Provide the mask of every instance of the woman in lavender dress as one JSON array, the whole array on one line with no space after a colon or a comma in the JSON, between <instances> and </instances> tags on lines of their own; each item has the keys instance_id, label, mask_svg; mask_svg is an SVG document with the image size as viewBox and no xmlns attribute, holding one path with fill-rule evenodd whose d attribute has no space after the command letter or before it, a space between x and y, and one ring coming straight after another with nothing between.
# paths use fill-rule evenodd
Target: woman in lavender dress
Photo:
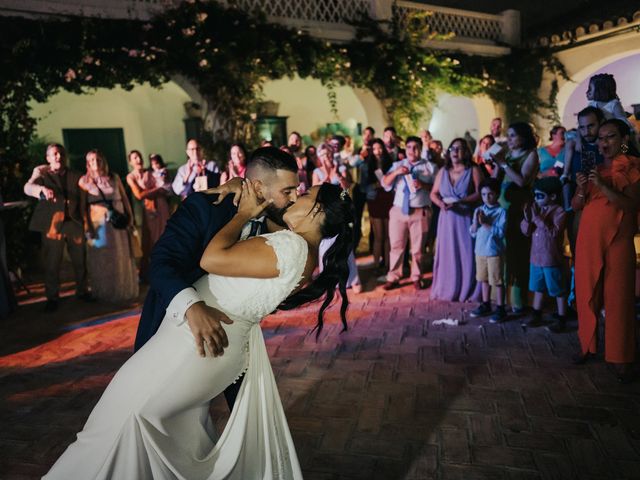
<instances>
[{"instance_id":1,"label":"woman in lavender dress","mask_svg":"<svg viewBox=\"0 0 640 480\"><path fill-rule=\"evenodd\" d=\"M464 139L456 138L451 143L445 155L445 167L438 172L430 197L433 203L439 206L441 210L438 222L438 230L431 293L431 298L450 301L465 301L479 298L480 290L475 278L475 270L473 240L469 233L474 208L480 201L479 185L481 180L481 173L472 161L472 155L468 145Z\"/></svg>"}]
</instances>

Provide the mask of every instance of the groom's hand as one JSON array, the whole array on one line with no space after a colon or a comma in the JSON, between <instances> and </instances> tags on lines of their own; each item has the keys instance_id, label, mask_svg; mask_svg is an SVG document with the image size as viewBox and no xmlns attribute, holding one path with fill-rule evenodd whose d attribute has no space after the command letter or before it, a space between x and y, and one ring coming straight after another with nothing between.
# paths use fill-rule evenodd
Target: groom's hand
<instances>
[{"instance_id":1,"label":"groom's hand","mask_svg":"<svg viewBox=\"0 0 640 480\"><path fill-rule=\"evenodd\" d=\"M220 322L229 324L234 323L224 313L209 306L203 302L199 302L190 306L185 315L189 326L194 337L199 355L202 357L206 356L205 344L207 345L212 355L215 357L223 355L223 349L228 346L228 340L225 332Z\"/></svg>"}]
</instances>

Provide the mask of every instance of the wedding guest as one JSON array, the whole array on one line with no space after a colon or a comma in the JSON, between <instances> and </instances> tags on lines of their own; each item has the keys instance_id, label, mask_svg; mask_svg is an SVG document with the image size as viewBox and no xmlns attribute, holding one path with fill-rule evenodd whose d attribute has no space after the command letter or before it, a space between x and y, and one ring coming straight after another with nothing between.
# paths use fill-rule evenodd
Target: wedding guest
<instances>
[{"instance_id":1,"label":"wedding guest","mask_svg":"<svg viewBox=\"0 0 640 480\"><path fill-rule=\"evenodd\" d=\"M389 268L389 255L390 251L389 234L389 212L393 205L394 193L390 191L386 191L381 184L382 177L388 173L393 163L381 139L377 138L371 142L371 152L360 166L361 185L364 185L371 229L373 234L373 242L372 249L374 265L386 272Z\"/></svg>"},{"instance_id":2,"label":"wedding guest","mask_svg":"<svg viewBox=\"0 0 640 480\"><path fill-rule=\"evenodd\" d=\"M576 363L583 363L597 351L598 315L604 305L604 358L615 366L619 381L625 383L632 380L631 366L635 359L636 335L635 294L634 290L636 257L633 240L638 228L637 216L640 205L640 159L629 155L630 130L625 122L617 119L603 121L598 131L598 145L604 157L604 163L595 167L588 173L578 172L577 177L577 189L572 201L573 210L583 210L577 240L575 273L578 320L578 331L581 347L581 355L575 359Z\"/></svg>"},{"instance_id":3,"label":"wedding guest","mask_svg":"<svg viewBox=\"0 0 640 480\"><path fill-rule=\"evenodd\" d=\"M421 157L422 145L420 138L411 136L406 139L407 159L400 161L395 161L380 183L386 191L395 191L393 205L389 213L390 264L383 290L390 290L399 286L399 281L402 277L403 259L407 240L410 240L411 262L411 280L415 290L422 290L423 258L427 238L431 213L429 193L433 185L437 167Z\"/></svg>"},{"instance_id":4,"label":"wedding guest","mask_svg":"<svg viewBox=\"0 0 640 480\"><path fill-rule=\"evenodd\" d=\"M431 132L427 129L421 129L419 132L419 136L422 142L423 148L422 146L421 157L424 158L429 158L430 153L429 148L430 143L433 139Z\"/></svg>"},{"instance_id":5,"label":"wedding guest","mask_svg":"<svg viewBox=\"0 0 640 480\"><path fill-rule=\"evenodd\" d=\"M170 196L172 192L171 183L166 165L161 155L153 153L149 155L149 160L151 168L152 175L155 180L156 187L161 187L165 189L167 193L166 196Z\"/></svg>"},{"instance_id":6,"label":"wedding guest","mask_svg":"<svg viewBox=\"0 0 640 480\"><path fill-rule=\"evenodd\" d=\"M540 176L561 176L564 170L565 138L566 129L560 125L555 125L550 132L550 144L542 147L538 148L539 166L539 172Z\"/></svg>"},{"instance_id":7,"label":"wedding guest","mask_svg":"<svg viewBox=\"0 0 640 480\"><path fill-rule=\"evenodd\" d=\"M563 253L563 245L566 222L566 213L560 204L562 184L557 177L546 177L536 180L533 187L534 191L534 203L526 206L524 210L524 217L520 225L523 234L532 238L530 258L530 269L529 290L534 292L533 311L530 319L523 321L522 325L530 327L540 326L542 319L542 306L545 292L556 299L557 307L557 323L549 327L553 332L562 332L566 325L566 314L567 306L566 285L564 276L565 266L565 259Z\"/></svg>"},{"instance_id":8,"label":"wedding guest","mask_svg":"<svg viewBox=\"0 0 640 480\"><path fill-rule=\"evenodd\" d=\"M106 159L100 151L93 149L86 154L86 174L79 179L79 187L87 193L87 216L88 220L87 235L87 262L94 293L98 299L114 302L131 300L137 297L139 291L137 274L128 230L133 226L133 212L120 178L115 174L111 174ZM116 228L112 222L114 215L111 210L127 217L128 223L124 228Z\"/></svg>"},{"instance_id":9,"label":"wedding guest","mask_svg":"<svg viewBox=\"0 0 640 480\"><path fill-rule=\"evenodd\" d=\"M595 75L590 78L586 97L589 102L589 106L598 108L603 112L605 120L615 118L627 123L631 131L630 142L635 143L636 142L634 126L629 120L617 94L617 87L614 75L605 73Z\"/></svg>"},{"instance_id":10,"label":"wedding guest","mask_svg":"<svg viewBox=\"0 0 640 480\"><path fill-rule=\"evenodd\" d=\"M496 143L507 143L507 136L504 135L503 130L503 122L501 117L497 117L492 120L490 126L490 133L494 139Z\"/></svg>"},{"instance_id":11,"label":"wedding guest","mask_svg":"<svg viewBox=\"0 0 640 480\"><path fill-rule=\"evenodd\" d=\"M383 141L388 152L394 162L398 160L397 158L398 154L399 145L396 131L393 126L387 126L383 132Z\"/></svg>"},{"instance_id":12,"label":"wedding guest","mask_svg":"<svg viewBox=\"0 0 640 480\"><path fill-rule=\"evenodd\" d=\"M317 153L320 165L314 169L312 176L312 185L319 185L326 182L341 186L344 189L348 189L352 182L351 176L345 165L340 166L335 163L333 158L334 150L331 145L325 143L318 147Z\"/></svg>"},{"instance_id":13,"label":"wedding guest","mask_svg":"<svg viewBox=\"0 0 640 480\"><path fill-rule=\"evenodd\" d=\"M142 227L142 255L140 267L140 278L144 281L148 280L147 276L151 250L163 232L169 217L169 207L167 199L169 192L164 184L159 185L152 171L145 169L141 153L136 150L129 152L129 163L132 171L127 175L126 180L134 197L143 204Z\"/></svg>"},{"instance_id":14,"label":"wedding guest","mask_svg":"<svg viewBox=\"0 0 640 480\"><path fill-rule=\"evenodd\" d=\"M72 263L76 285L76 297L88 301L94 300L88 288L87 273L85 262L85 244L83 226L85 222L84 209L86 198L83 191L77 187L80 174L68 168L66 150L62 145L53 143L46 146L46 158L47 164L36 167L24 187L24 194L39 199L29 225L29 229L41 233L45 267L45 293L47 300L45 307L45 312L52 312L58 309L60 281L60 269L65 245Z\"/></svg>"},{"instance_id":15,"label":"wedding guest","mask_svg":"<svg viewBox=\"0 0 640 480\"><path fill-rule=\"evenodd\" d=\"M497 165L493 175L502 181L500 203L507 211L506 246L506 274L507 284L511 286L511 303L514 313L522 313L526 307L529 272L528 254L530 250L530 239L522 234L519 227L523 217L524 206L531 201L532 193L532 185L537 175L538 169L538 157L536 147L537 141L532 128L529 124L522 122L517 122L510 125L507 132L507 152L501 151L496 155L492 155L492 159Z\"/></svg>"},{"instance_id":16,"label":"wedding guest","mask_svg":"<svg viewBox=\"0 0 640 480\"><path fill-rule=\"evenodd\" d=\"M302 139L301 135L297 131L293 131L289 136L287 144L289 150L294 157L298 158L303 156L302 145Z\"/></svg>"},{"instance_id":17,"label":"wedding guest","mask_svg":"<svg viewBox=\"0 0 640 480\"><path fill-rule=\"evenodd\" d=\"M471 152L467 143L463 138L456 138L451 143L445 155L445 166L438 171L430 196L432 202L440 207L433 274L433 283L431 289L431 298L450 301L458 301L477 300L481 295L480 287L476 280L473 240L469 234L474 209L480 201L480 192L481 172L473 163Z\"/></svg>"},{"instance_id":18,"label":"wedding guest","mask_svg":"<svg viewBox=\"0 0 640 480\"><path fill-rule=\"evenodd\" d=\"M474 163L479 167L482 174L484 178L491 177L496 166L493 162L485 158L485 152L490 149L490 147L496 143L492 135L488 134L481 138L477 145L476 151L474 155Z\"/></svg>"},{"instance_id":19,"label":"wedding guest","mask_svg":"<svg viewBox=\"0 0 640 480\"><path fill-rule=\"evenodd\" d=\"M604 163L604 158L600 152L597 143L597 135L600 124L604 121L604 115L600 109L593 107L586 107L578 113L578 134L576 138L568 138L565 144L565 159L564 172L561 178L563 184L563 205L568 214L568 236L572 257L570 290L568 302L572 306L575 302L575 272L576 242L581 216L581 211L574 211L571 204L576 188L576 175L580 172L588 174L595 166Z\"/></svg>"},{"instance_id":20,"label":"wedding guest","mask_svg":"<svg viewBox=\"0 0 640 480\"><path fill-rule=\"evenodd\" d=\"M220 183L223 184L233 178L239 177L244 179L246 172L246 167L247 169L246 160L247 156L245 148L240 143L233 143L230 148L228 161L226 169L222 173L220 179Z\"/></svg>"},{"instance_id":21,"label":"wedding guest","mask_svg":"<svg viewBox=\"0 0 640 480\"><path fill-rule=\"evenodd\" d=\"M483 204L475 209L473 216L473 221L469 230L471 235L475 240L475 252L476 280L481 284L482 296L482 302L480 306L470 312L470 316L475 318L493 314L490 319L490 323L499 323L504 321L507 317L505 306L505 293L503 276L504 268L504 237L506 222L506 211L499 205L498 200L500 193L500 183L494 178L485 178L480 185L480 190ZM496 309L492 313L491 304L491 292L493 288L496 300Z\"/></svg>"},{"instance_id":22,"label":"wedding guest","mask_svg":"<svg viewBox=\"0 0 640 480\"><path fill-rule=\"evenodd\" d=\"M194 139L190 139L187 143L186 151L188 159L186 163L178 168L177 174L173 181L172 186L174 193L183 199L192 193L214 187L220 185L220 171L215 162L206 160L203 156L203 151L198 141Z\"/></svg>"},{"instance_id":23,"label":"wedding guest","mask_svg":"<svg viewBox=\"0 0 640 480\"><path fill-rule=\"evenodd\" d=\"M307 173L307 184L311 186L313 178L313 171L321 165L317 156L317 150L315 146L311 145L306 148L304 152L305 162L305 169Z\"/></svg>"},{"instance_id":24,"label":"wedding guest","mask_svg":"<svg viewBox=\"0 0 640 480\"><path fill-rule=\"evenodd\" d=\"M325 143L318 147L318 156L321 163L321 167L316 168L313 173L313 182L312 186L320 185L323 183L329 183L340 186L344 190L348 190L352 184L351 176L345 164L338 166L333 159L335 151L331 145ZM355 293L359 293L363 290L357 267L355 257L355 252L353 249L348 257L349 274L349 278L347 282L347 288L351 288ZM320 244L319 254L319 258L323 258L324 255L334 243L334 239L323 239ZM322 271L322 262L320 265L320 271Z\"/></svg>"},{"instance_id":25,"label":"wedding guest","mask_svg":"<svg viewBox=\"0 0 640 480\"><path fill-rule=\"evenodd\" d=\"M437 168L441 168L445 165L445 160L443 156L443 143L439 140L432 140L429 145L429 149L432 153L429 160L436 164Z\"/></svg>"}]
</instances>

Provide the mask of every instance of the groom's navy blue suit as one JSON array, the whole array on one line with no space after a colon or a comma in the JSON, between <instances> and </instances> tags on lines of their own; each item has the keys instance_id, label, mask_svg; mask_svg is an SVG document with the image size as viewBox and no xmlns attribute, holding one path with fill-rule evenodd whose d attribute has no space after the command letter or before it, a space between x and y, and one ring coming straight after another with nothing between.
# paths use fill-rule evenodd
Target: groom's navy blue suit
<instances>
[{"instance_id":1,"label":"groom's navy blue suit","mask_svg":"<svg viewBox=\"0 0 640 480\"><path fill-rule=\"evenodd\" d=\"M220 205L212 205L218 196L201 193L194 193L186 198L175 213L170 217L164 232L155 245L151 254L149 275L150 287L145 300L137 332L134 349L138 350L156 333L165 315L167 307L175 296L181 291L192 286L195 281L206 273L200 266L200 260L211 238L233 217L237 210L230 195L222 201Z\"/></svg>"}]
</instances>

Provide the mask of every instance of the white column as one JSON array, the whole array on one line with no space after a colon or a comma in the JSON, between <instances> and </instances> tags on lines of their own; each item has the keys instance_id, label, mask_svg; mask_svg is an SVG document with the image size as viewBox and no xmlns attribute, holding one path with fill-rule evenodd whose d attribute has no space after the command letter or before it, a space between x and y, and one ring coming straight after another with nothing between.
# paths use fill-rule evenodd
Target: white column
<instances>
[{"instance_id":1,"label":"white column","mask_svg":"<svg viewBox=\"0 0 640 480\"><path fill-rule=\"evenodd\" d=\"M374 20L383 21L390 21L392 18L392 8L393 0L370 0L369 14Z\"/></svg>"},{"instance_id":2,"label":"white column","mask_svg":"<svg viewBox=\"0 0 640 480\"><path fill-rule=\"evenodd\" d=\"M521 41L521 25L520 12L517 10L510 9L502 12L501 11L502 41L511 46L518 46Z\"/></svg>"}]
</instances>

